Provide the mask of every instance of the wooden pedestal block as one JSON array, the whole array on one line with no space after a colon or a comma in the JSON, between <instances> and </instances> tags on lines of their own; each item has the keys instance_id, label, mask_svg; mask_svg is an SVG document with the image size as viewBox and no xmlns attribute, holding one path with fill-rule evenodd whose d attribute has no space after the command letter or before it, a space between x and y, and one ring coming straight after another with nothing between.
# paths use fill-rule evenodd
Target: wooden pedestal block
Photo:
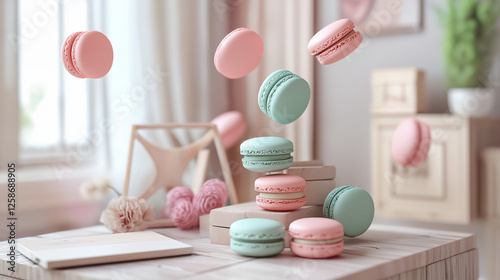
<instances>
[{"instance_id":1,"label":"wooden pedestal block","mask_svg":"<svg viewBox=\"0 0 500 280\"><path fill-rule=\"evenodd\" d=\"M409 114L424 113L426 108L424 76L424 72L414 68L404 68L400 69L379 69L372 72L372 114Z\"/></svg>"},{"instance_id":2,"label":"wooden pedestal block","mask_svg":"<svg viewBox=\"0 0 500 280\"><path fill-rule=\"evenodd\" d=\"M336 174L336 170L335 166L315 166L295 167L293 166L288 169L284 170L283 174L288 174L295 175L299 176L303 178L307 181L322 180L331 180L335 179Z\"/></svg>"},{"instance_id":3,"label":"wooden pedestal block","mask_svg":"<svg viewBox=\"0 0 500 280\"><path fill-rule=\"evenodd\" d=\"M483 148L500 145L500 119L466 118L453 115L421 114L414 117L429 125L431 132L431 145L427 161L415 168L404 168L393 161L390 148L391 140L394 130L404 117L388 117L377 116L372 119L372 144L371 148L372 172L372 191L375 204L376 215L426 221L465 224L469 223L477 214L480 154Z\"/></svg>"},{"instance_id":4,"label":"wooden pedestal block","mask_svg":"<svg viewBox=\"0 0 500 280\"><path fill-rule=\"evenodd\" d=\"M336 184L335 180L320 180L316 181L306 181L306 190L304 191L306 198L306 205L323 205L326 198L331 191L336 188Z\"/></svg>"},{"instance_id":5,"label":"wooden pedestal block","mask_svg":"<svg viewBox=\"0 0 500 280\"><path fill-rule=\"evenodd\" d=\"M244 203L213 209L210 214L210 237L211 243L218 244L228 244L229 236L229 228L233 222L241 219L250 218L265 218L275 220L283 224L287 230L291 222L297 219L308 217L322 217L322 205L314 206L304 206L298 209L292 211L282 212L271 211L265 210L257 206L255 202L247 202L249 203ZM214 229L214 227L222 228L224 229ZM222 234L224 236L219 236L218 234Z\"/></svg>"}]
</instances>

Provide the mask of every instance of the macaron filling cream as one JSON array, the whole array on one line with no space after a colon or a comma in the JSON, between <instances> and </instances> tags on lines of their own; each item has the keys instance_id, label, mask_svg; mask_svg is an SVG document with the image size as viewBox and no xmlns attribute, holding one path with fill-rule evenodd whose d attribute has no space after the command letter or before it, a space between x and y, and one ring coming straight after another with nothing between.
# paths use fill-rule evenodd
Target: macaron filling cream
<instances>
[{"instance_id":1,"label":"macaron filling cream","mask_svg":"<svg viewBox=\"0 0 500 280\"><path fill-rule=\"evenodd\" d=\"M301 192L289 193L259 193L259 196L263 198L274 199L286 199L284 200L291 199L299 199L305 197L305 194L302 190Z\"/></svg>"},{"instance_id":2,"label":"macaron filling cream","mask_svg":"<svg viewBox=\"0 0 500 280\"><path fill-rule=\"evenodd\" d=\"M313 245L319 245L334 244L339 243L343 241L343 238L341 237L339 238L323 240L312 240L300 239L296 238L292 239L292 241L298 244Z\"/></svg>"}]
</instances>

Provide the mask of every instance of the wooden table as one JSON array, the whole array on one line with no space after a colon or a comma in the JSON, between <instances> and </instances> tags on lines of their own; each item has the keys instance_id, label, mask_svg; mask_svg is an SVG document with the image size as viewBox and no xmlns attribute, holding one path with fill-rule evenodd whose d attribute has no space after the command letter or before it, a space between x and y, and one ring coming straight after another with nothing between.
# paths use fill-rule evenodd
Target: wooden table
<instances>
[{"instance_id":1,"label":"wooden table","mask_svg":"<svg viewBox=\"0 0 500 280\"><path fill-rule=\"evenodd\" d=\"M17 273L12 273L7 270L6 255L8 247L6 241L0 243L0 274L21 279L121 279L257 279L364 279L408 279L478 279L478 254L475 236L471 234L382 225L373 225L366 233L358 237L345 240L345 250L340 256L329 259L315 260L296 257L287 249L277 256L269 258L250 258L237 255L227 246L210 244L207 233L197 230L183 231L173 228L153 229L157 232L184 242L194 246L194 255L157 259L54 270L46 270L36 265L20 254L17 258ZM40 235L41 239L110 233L102 225L86 228Z\"/></svg>"}]
</instances>

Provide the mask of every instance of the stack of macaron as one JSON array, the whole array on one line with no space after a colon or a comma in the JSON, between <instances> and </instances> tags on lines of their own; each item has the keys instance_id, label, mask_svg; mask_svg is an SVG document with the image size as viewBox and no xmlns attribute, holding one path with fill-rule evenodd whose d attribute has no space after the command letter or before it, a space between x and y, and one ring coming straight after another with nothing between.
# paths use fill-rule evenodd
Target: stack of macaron
<instances>
[{"instance_id":1,"label":"stack of macaron","mask_svg":"<svg viewBox=\"0 0 500 280\"><path fill-rule=\"evenodd\" d=\"M343 249L343 236L357 236L366 230L373 218L373 201L365 196L362 189L351 187L341 187L339 192L332 191L324 201L324 217L298 219L290 224L289 233L292 238L291 247L292 252L299 256L309 258L327 258L340 254ZM240 145L243 167L250 171L268 173L255 180L254 187L257 192L256 204L265 210L274 211L292 211L306 205L306 180L300 176L283 172L292 166L294 149L292 141L279 137L269 136L248 139ZM262 112L278 124L284 125L292 123L304 113L311 98L311 91L308 83L304 79L288 70L280 69L271 73L263 82L258 93L258 105ZM223 75L229 78L240 78L254 70L258 65L263 55L263 41L255 32L247 28L238 28L224 38L217 49L214 59L215 68ZM276 221L264 219L243 219L233 223L230 228L231 248L236 252L243 255L260 257L276 255L283 250L284 226ZM309 52L316 57L321 64L332 64L349 55L360 45L363 38L349 19L341 19L320 30L310 41L308 47ZM359 219L358 225L348 219ZM356 208L359 203L367 204Z\"/></svg>"},{"instance_id":2,"label":"stack of macaron","mask_svg":"<svg viewBox=\"0 0 500 280\"><path fill-rule=\"evenodd\" d=\"M304 205L306 200L304 192L306 187L304 179L300 176L284 174L271 174L257 179L254 184L255 190L259 193L256 197L257 205L266 210L279 211L289 211L299 208ZM293 143L286 139L279 137L258 137L244 141L240 147L240 153L244 156L242 160L243 166L248 170L256 172L275 172L284 170L292 166L294 158L290 155L293 151Z\"/></svg>"}]
</instances>

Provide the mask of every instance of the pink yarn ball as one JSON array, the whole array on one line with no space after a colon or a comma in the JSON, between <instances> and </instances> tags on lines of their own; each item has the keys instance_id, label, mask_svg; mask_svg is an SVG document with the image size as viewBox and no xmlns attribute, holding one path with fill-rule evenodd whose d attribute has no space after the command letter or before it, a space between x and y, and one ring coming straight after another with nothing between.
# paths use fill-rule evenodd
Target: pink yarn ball
<instances>
[{"instance_id":1,"label":"pink yarn ball","mask_svg":"<svg viewBox=\"0 0 500 280\"><path fill-rule=\"evenodd\" d=\"M177 227L183 230L186 230L198 226L199 222L199 216L197 211L193 204L189 201L185 199L178 201L175 205L172 210L171 217L172 215L172 220Z\"/></svg>"},{"instance_id":2,"label":"pink yarn ball","mask_svg":"<svg viewBox=\"0 0 500 280\"><path fill-rule=\"evenodd\" d=\"M200 190L193 199L193 203L197 210L200 215L207 214L213 209L221 207L225 205L228 198L228 194L227 189L225 183L218 179L210 179L204 183Z\"/></svg>"},{"instance_id":3,"label":"pink yarn ball","mask_svg":"<svg viewBox=\"0 0 500 280\"><path fill-rule=\"evenodd\" d=\"M177 186L172 189L167 193L166 198L166 203L165 207L163 211L166 216L170 217L172 213L172 210L178 201L185 200L191 202L194 196L194 195L193 191L189 188L184 186Z\"/></svg>"}]
</instances>

